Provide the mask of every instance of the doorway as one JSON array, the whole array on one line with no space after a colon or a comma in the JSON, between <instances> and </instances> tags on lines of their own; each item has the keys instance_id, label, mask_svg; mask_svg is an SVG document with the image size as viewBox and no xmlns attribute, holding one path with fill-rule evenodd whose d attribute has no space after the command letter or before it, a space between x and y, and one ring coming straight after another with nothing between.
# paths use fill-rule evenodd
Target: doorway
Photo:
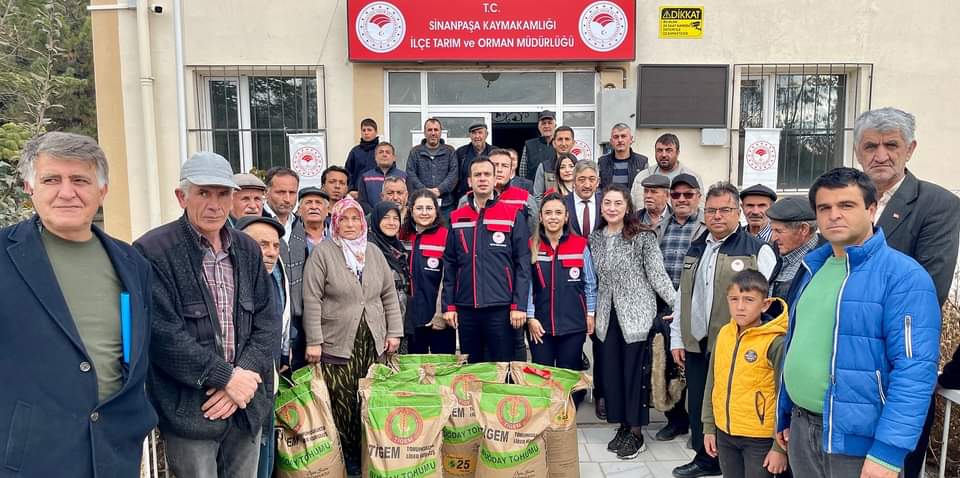
<instances>
[{"instance_id":1,"label":"doorway","mask_svg":"<svg viewBox=\"0 0 960 478\"><path fill-rule=\"evenodd\" d=\"M493 112L491 134L496 139L493 143L496 147L513 149L517 152L518 156L522 156L525 142L540 135L538 128L537 112Z\"/></svg>"}]
</instances>

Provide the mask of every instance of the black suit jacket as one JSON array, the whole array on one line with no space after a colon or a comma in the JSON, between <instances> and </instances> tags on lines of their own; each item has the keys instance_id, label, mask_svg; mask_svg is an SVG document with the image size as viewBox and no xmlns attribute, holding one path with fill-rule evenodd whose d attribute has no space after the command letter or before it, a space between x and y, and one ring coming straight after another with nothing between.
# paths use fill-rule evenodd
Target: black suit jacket
<instances>
[{"instance_id":1,"label":"black suit jacket","mask_svg":"<svg viewBox=\"0 0 960 478\"><path fill-rule=\"evenodd\" d=\"M579 197L575 193L571 193L566 196L566 201L571 229L576 233L584 237L588 237L590 233L596 230L601 218L600 205L601 197L601 193L595 193L593 204L596 209L595 219L591 226L591 231L582 231L581 228L580 219L576 209L576 203L580 201Z\"/></svg>"},{"instance_id":2,"label":"black suit jacket","mask_svg":"<svg viewBox=\"0 0 960 478\"><path fill-rule=\"evenodd\" d=\"M92 231L102 244L125 291L130 294L131 327L130 362L123 365L123 385L117 393L100 403L96 374L63 295L41 240L38 215L0 231L0 324L0 382L5 385L0 397L0 477L51 477L55 476L94 477L139 476L142 441L157 422L157 416L147 398L144 387L148 366L151 299L150 291L151 271L149 264L130 246L109 236L95 226Z\"/></svg>"},{"instance_id":3,"label":"black suit jacket","mask_svg":"<svg viewBox=\"0 0 960 478\"><path fill-rule=\"evenodd\" d=\"M926 181L919 180L908 170L905 178L875 224L883 229L888 245L912 257L926 269L933 279L941 307L949 292L955 269L960 241L960 198L942 187Z\"/></svg>"}]
</instances>

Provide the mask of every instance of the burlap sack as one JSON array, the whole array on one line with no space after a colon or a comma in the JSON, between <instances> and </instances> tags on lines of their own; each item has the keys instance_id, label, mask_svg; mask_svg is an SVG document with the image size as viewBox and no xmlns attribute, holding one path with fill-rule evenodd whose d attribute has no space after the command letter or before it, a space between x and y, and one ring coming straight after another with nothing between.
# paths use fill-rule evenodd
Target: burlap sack
<instances>
[{"instance_id":1,"label":"burlap sack","mask_svg":"<svg viewBox=\"0 0 960 478\"><path fill-rule=\"evenodd\" d=\"M546 457L550 478L579 478L579 463L576 418L576 406L572 397L573 392L592 387L592 377L584 372L545 366L524 362L511 362L510 374L513 383L534 386L548 387L560 393L565 405L552 417L550 425L544 434Z\"/></svg>"},{"instance_id":2,"label":"burlap sack","mask_svg":"<svg viewBox=\"0 0 960 478\"><path fill-rule=\"evenodd\" d=\"M410 368L417 368L424 364L447 365L464 365L467 361L467 355L457 354L394 354L390 356L388 364L393 369L398 371Z\"/></svg>"},{"instance_id":3,"label":"burlap sack","mask_svg":"<svg viewBox=\"0 0 960 478\"><path fill-rule=\"evenodd\" d=\"M443 450L442 448L444 475L463 478L471 478L475 475L481 435L481 431L466 385L475 381L503 383L508 372L508 363L477 363L479 364L445 366L427 365L422 366L424 373L423 381L439 384L449 389L454 396L455 400L450 419L444 429Z\"/></svg>"},{"instance_id":4,"label":"burlap sack","mask_svg":"<svg viewBox=\"0 0 960 478\"><path fill-rule=\"evenodd\" d=\"M439 463L443 428L449 417L454 400L451 393L436 384L421 384L397 381L374 382L364 378L360 382L359 393L361 400L361 418L364 428L363 476L371 478L421 478L442 476L441 467Z\"/></svg>"},{"instance_id":5,"label":"burlap sack","mask_svg":"<svg viewBox=\"0 0 960 478\"><path fill-rule=\"evenodd\" d=\"M548 476L543 434L550 425L552 416L559 413L564 404L562 396L550 387L476 382L468 385L474 407L477 411L477 418L483 430L476 476L480 478L544 478Z\"/></svg>"},{"instance_id":6,"label":"burlap sack","mask_svg":"<svg viewBox=\"0 0 960 478\"><path fill-rule=\"evenodd\" d=\"M320 367L316 365L310 365L294 372L292 376L292 385L282 381L275 403L276 425L282 430L276 447L275 470L276 476L280 478L345 478L346 473L339 436L334 423L329 396Z\"/></svg>"},{"instance_id":7,"label":"burlap sack","mask_svg":"<svg viewBox=\"0 0 960 478\"><path fill-rule=\"evenodd\" d=\"M424 372L421 367L406 366L404 370L400 371L379 363L374 363L368 368L368 372L365 378L371 379L374 382L389 381L396 381L416 383L421 383Z\"/></svg>"}]
</instances>

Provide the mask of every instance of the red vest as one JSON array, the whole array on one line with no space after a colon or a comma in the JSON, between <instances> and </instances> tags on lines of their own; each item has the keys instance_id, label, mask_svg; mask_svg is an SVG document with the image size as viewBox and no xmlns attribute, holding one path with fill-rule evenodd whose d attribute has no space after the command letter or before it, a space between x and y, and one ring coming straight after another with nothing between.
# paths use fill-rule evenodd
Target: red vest
<instances>
[{"instance_id":1,"label":"red vest","mask_svg":"<svg viewBox=\"0 0 960 478\"><path fill-rule=\"evenodd\" d=\"M545 239L540 241L537 253L537 259L532 271L533 298L535 309L535 316L541 323L547 334L556 335L585 332L587 311L585 291L585 282L583 277L584 261L584 251L588 245L587 239L571 233L563 237L555 251Z\"/></svg>"},{"instance_id":2,"label":"red vest","mask_svg":"<svg viewBox=\"0 0 960 478\"><path fill-rule=\"evenodd\" d=\"M443 266L443 256L449 230L441 225L430 230L403 238L411 241L411 250L409 256L410 305L407 310L412 323L416 326L423 326L431 321L436 311L436 301L441 285Z\"/></svg>"}]
</instances>

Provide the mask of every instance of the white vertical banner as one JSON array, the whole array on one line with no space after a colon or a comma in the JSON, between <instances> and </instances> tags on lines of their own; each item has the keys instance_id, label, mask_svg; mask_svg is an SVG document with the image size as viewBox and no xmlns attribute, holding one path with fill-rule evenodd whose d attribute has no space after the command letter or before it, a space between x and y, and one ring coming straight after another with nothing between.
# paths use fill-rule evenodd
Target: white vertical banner
<instances>
[{"instance_id":1,"label":"white vertical banner","mask_svg":"<svg viewBox=\"0 0 960 478\"><path fill-rule=\"evenodd\" d=\"M595 153L596 148L595 144L595 129L592 127L573 127L575 140L575 143L571 151L579 160L594 160L598 157Z\"/></svg>"},{"instance_id":2,"label":"white vertical banner","mask_svg":"<svg viewBox=\"0 0 960 478\"><path fill-rule=\"evenodd\" d=\"M781 130L777 128L744 128L744 149L742 186L751 186L757 184L761 184L777 191L778 164L780 139Z\"/></svg>"},{"instance_id":3,"label":"white vertical banner","mask_svg":"<svg viewBox=\"0 0 960 478\"><path fill-rule=\"evenodd\" d=\"M300 188L311 186L321 187L321 176L327 165L327 159L326 136L324 130L316 133L288 134L290 157L290 166L300 177Z\"/></svg>"}]
</instances>

